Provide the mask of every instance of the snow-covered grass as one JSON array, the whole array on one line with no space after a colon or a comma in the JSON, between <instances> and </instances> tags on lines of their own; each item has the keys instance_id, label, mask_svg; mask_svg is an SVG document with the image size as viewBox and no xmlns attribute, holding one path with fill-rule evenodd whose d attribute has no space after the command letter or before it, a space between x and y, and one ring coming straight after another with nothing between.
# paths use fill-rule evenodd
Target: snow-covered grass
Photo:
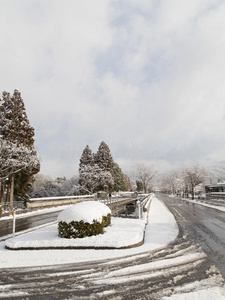
<instances>
[{"instance_id":1,"label":"snow-covered grass","mask_svg":"<svg viewBox=\"0 0 225 300\"><path fill-rule=\"evenodd\" d=\"M148 222L145 233L145 241L143 245L139 247L129 249L99 250L88 249L86 250L65 250L67 249L59 250L28 250L24 251L20 250L17 251L5 249L5 242L0 242L0 267L3 268L24 267L33 266L42 266L49 265L70 263L99 260L105 259L122 257L128 255L141 253L163 247L174 240L178 234L178 228L175 220L173 216L162 202L160 202L157 198L153 198L151 203L150 212L148 216ZM119 236L119 232L116 230L114 235ZM129 231L132 233L132 226ZM19 236L23 238L23 235Z\"/></svg>"}]
</instances>

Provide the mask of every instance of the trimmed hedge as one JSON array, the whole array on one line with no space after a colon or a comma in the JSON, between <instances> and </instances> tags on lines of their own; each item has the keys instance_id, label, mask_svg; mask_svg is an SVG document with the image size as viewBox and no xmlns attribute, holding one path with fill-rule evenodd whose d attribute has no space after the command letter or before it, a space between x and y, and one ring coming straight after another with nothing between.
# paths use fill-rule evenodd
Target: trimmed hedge
<instances>
[{"instance_id":1,"label":"trimmed hedge","mask_svg":"<svg viewBox=\"0 0 225 300\"><path fill-rule=\"evenodd\" d=\"M104 227L106 227L110 225L111 223L111 214L107 214L107 216L103 216L102 219L103 228Z\"/></svg>"},{"instance_id":2,"label":"trimmed hedge","mask_svg":"<svg viewBox=\"0 0 225 300\"><path fill-rule=\"evenodd\" d=\"M82 221L73 221L69 223L64 222L60 221L58 224L58 228L59 236L63 238L81 238L94 235L103 234L104 230L104 227L110 226L111 222L111 214L107 214L109 215L103 217L101 223L95 220L94 219L92 224Z\"/></svg>"}]
</instances>

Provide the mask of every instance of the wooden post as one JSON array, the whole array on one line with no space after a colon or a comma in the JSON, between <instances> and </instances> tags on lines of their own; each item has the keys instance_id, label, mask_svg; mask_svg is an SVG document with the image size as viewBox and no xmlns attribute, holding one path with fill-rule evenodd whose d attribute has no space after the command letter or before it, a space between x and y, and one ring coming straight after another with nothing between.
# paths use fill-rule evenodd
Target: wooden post
<instances>
[{"instance_id":1,"label":"wooden post","mask_svg":"<svg viewBox=\"0 0 225 300\"><path fill-rule=\"evenodd\" d=\"M11 178L10 191L10 208L13 209L13 205L14 195L14 173Z\"/></svg>"}]
</instances>

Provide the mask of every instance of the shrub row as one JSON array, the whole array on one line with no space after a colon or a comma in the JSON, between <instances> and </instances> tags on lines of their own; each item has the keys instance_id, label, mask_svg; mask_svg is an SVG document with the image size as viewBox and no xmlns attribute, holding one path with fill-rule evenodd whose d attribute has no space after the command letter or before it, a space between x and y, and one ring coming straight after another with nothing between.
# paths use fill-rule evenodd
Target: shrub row
<instances>
[{"instance_id":1,"label":"shrub row","mask_svg":"<svg viewBox=\"0 0 225 300\"><path fill-rule=\"evenodd\" d=\"M110 226L111 222L111 216L109 213L107 216L102 218L102 222L101 223L94 220L92 224L82 221L73 221L69 223L64 222L60 221L58 224L58 228L59 236L65 238L80 238L101 234L104 232L104 227Z\"/></svg>"}]
</instances>

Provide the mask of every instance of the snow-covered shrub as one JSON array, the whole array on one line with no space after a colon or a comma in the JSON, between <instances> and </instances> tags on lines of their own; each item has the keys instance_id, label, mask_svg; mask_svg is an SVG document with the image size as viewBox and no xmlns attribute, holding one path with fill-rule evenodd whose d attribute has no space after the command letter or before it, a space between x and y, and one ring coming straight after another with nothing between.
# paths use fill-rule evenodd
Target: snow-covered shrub
<instances>
[{"instance_id":1,"label":"snow-covered shrub","mask_svg":"<svg viewBox=\"0 0 225 300\"><path fill-rule=\"evenodd\" d=\"M108 206L102 203L95 201L86 201L84 202L78 203L68 208L61 212L58 216L58 228L59 236L65 238L81 238L94 235L102 234L104 230L104 227L111 225L111 211Z\"/></svg>"}]
</instances>

